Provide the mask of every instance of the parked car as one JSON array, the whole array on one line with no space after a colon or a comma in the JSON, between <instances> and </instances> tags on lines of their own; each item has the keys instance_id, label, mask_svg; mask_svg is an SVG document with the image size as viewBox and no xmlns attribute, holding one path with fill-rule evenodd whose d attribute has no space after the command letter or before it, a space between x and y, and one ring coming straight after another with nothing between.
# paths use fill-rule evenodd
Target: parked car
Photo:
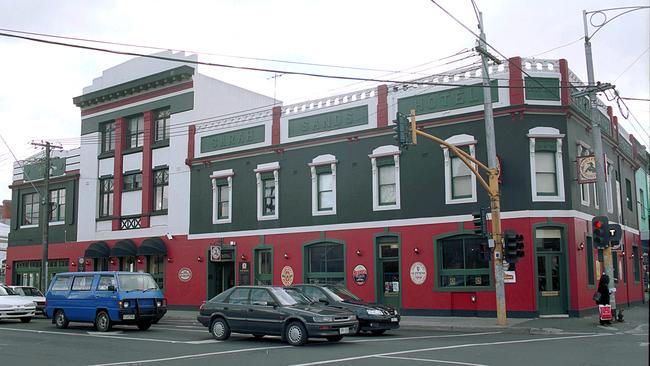
<instances>
[{"instance_id":1,"label":"parked car","mask_svg":"<svg viewBox=\"0 0 650 366\"><path fill-rule=\"evenodd\" d=\"M39 289L31 286L7 286L10 288L17 294L28 298L32 300L36 305L36 314L44 314L46 299Z\"/></svg>"},{"instance_id":2,"label":"parked car","mask_svg":"<svg viewBox=\"0 0 650 366\"><path fill-rule=\"evenodd\" d=\"M11 319L20 319L21 322L26 323L30 322L35 315L35 303L31 300L22 296L18 295L10 288L0 284L0 320Z\"/></svg>"},{"instance_id":3,"label":"parked car","mask_svg":"<svg viewBox=\"0 0 650 366\"><path fill-rule=\"evenodd\" d=\"M226 340L232 332L250 334L258 338L267 335L279 335L285 341L292 345L297 346L305 344L309 338L325 338L331 342L338 342L346 335L355 333L358 323L354 314L346 310L333 308L312 303L309 299L299 294L289 294L283 287L265 286L238 286L227 290L211 299L202 305L197 319L202 324L207 327L214 338L218 340Z\"/></svg>"},{"instance_id":4,"label":"parked car","mask_svg":"<svg viewBox=\"0 0 650 366\"><path fill-rule=\"evenodd\" d=\"M45 314L59 328L66 328L70 322L92 322L97 330L103 332L109 331L114 324L136 325L141 330L147 330L154 323L164 316L167 310L166 300L152 276L147 273L119 272L68 272L55 275L46 294L46 302Z\"/></svg>"},{"instance_id":5,"label":"parked car","mask_svg":"<svg viewBox=\"0 0 650 366\"><path fill-rule=\"evenodd\" d=\"M372 334L379 335L385 333L387 330L399 328L400 316L398 311L392 307L381 304L373 304L367 303L355 295L346 288L341 286L331 285L299 284L289 287L299 289L303 294L312 299L327 305L351 311L355 313L359 321L358 332L371 332Z\"/></svg>"}]
</instances>

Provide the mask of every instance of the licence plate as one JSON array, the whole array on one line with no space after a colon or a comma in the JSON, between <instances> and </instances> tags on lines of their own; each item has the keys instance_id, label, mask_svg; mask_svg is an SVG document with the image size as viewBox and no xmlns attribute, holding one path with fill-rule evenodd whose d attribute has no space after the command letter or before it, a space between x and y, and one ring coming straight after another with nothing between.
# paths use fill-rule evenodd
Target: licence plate
<instances>
[{"instance_id":1,"label":"licence plate","mask_svg":"<svg viewBox=\"0 0 650 366\"><path fill-rule=\"evenodd\" d=\"M340 328L339 330L340 334L349 334L349 328L345 327L347 328Z\"/></svg>"},{"instance_id":2,"label":"licence plate","mask_svg":"<svg viewBox=\"0 0 650 366\"><path fill-rule=\"evenodd\" d=\"M391 317L391 322L396 322L399 320L395 317L393 317L392 319Z\"/></svg>"},{"instance_id":3,"label":"licence plate","mask_svg":"<svg viewBox=\"0 0 650 366\"><path fill-rule=\"evenodd\" d=\"M135 314L124 314L123 317L124 320L134 320L135 318Z\"/></svg>"}]
</instances>

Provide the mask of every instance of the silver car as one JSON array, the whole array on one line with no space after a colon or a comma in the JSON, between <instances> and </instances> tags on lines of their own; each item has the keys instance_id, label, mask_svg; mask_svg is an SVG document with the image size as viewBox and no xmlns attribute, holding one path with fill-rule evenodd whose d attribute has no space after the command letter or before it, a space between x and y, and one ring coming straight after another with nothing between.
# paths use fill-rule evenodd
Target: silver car
<instances>
[{"instance_id":1,"label":"silver car","mask_svg":"<svg viewBox=\"0 0 650 366\"><path fill-rule=\"evenodd\" d=\"M0 320L11 319L20 319L21 322L25 323L30 322L35 315L35 303L31 300L22 296L18 295L8 287L0 284Z\"/></svg>"},{"instance_id":2,"label":"silver car","mask_svg":"<svg viewBox=\"0 0 650 366\"><path fill-rule=\"evenodd\" d=\"M44 311L46 303L46 299L40 290L35 287L29 286L7 286L11 289L17 294L24 297L30 299L35 302L36 306L36 314L44 314Z\"/></svg>"}]
</instances>

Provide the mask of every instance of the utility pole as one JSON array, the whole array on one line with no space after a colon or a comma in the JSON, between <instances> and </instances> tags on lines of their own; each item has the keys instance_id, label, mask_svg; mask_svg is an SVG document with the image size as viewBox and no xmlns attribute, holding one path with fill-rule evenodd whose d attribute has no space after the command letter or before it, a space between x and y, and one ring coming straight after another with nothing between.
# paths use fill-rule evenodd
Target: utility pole
<instances>
[{"instance_id":1,"label":"utility pole","mask_svg":"<svg viewBox=\"0 0 650 366\"><path fill-rule=\"evenodd\" d=\"M497 187L496 194L490 194L491 208L492 230L492 237L495 244L493 256L495 275L495 288L496 296L497 324L503 326L507 325L503 263L503 245L501 232L500 213L500 199L498 185L498 167L496 149L493 112L488 65L488 57L497 63L501 63L497 58L489 53L486 48L486 36L484 32L482 12L479 12L479 25L480 35L478 51L481 53L482 65L482 81L484 96L484 110L488 167L492 171L489 175L489 184L491 188ZM496 175L491 173L496 171Z\"/></svg>"},{"instance_id":2,"label":"utility pole","mask_svg":"<svg viewBox=\"0 0 650 366\"><path fill-rule=\"evenodd\" d=\"M52 148L62 148L58 145L54 145L47 141L45 142L32 142L31 145L45 147L44 176L43 190L41 196L41 201L40 222L42 233L42 252L41 275L41 288L43 292L47 291L48 285L48 252L49 230L49 219L51 211L51 204L49 190L49 182L51 166L51 152Z\"/></svg>"},{"instance_id":3,"label":"utility pole","mask_svg":"<svg viewBox=\"0 0 650 366\"><path fill-rule=\"evenodd\" d=\"M588 33L587 18L587 12L583 9L583 20L585 36L585 54L586 58L590 106L589 110L592 136L594 148L596 176L597 180L596 185L598 193L599 207L599 215L603 216L607 216L607 207L606 186L605 177L607 173L607 163L604 159L601 131L600 125L595 116L597 105L597 98L594 87L595 86L593 64L590 37ZM605 271L609 278L609 282L608 286L611 290L615 286L613 273L612 252L609 243L603 251L603 258ZM615 292L610 294L610 302L614 315L616 309Z\"/></svg>"}]
</instances>

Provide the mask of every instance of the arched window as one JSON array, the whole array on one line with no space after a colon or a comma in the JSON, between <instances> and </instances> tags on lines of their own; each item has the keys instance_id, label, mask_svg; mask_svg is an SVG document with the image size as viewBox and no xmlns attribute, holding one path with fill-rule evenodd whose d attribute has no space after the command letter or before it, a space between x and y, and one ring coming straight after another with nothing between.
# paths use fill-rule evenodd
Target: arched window
<instances>
[{"instance_id":1,"label":"arched window","mask_svg":"<svg viewBox=\"0 0 650 366\"><path fill-rule=\"evenodd\" d=\"M305 247L305 283L314 283L345 284L345 277L344 256L345 252L343 244L332 242L319 242L321 243L310 244Z\"/></svg>"}]
</instances>

